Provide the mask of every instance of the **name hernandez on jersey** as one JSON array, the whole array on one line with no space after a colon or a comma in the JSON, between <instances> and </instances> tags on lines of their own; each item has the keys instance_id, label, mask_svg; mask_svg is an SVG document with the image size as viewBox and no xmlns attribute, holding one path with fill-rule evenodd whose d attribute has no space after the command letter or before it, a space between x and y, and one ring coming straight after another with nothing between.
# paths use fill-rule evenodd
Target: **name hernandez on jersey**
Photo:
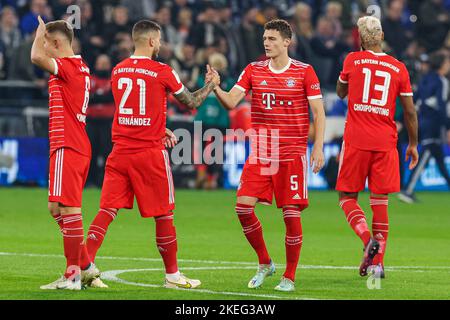
<instances>
[{"instance_id":1,"label":"name hernandez on jersey","mask_svg":"<svg viewBox=\"0 0 450 320\"><path fill-rule=\"evenodd\" d=\"M251 90L252 94L251 109L251 116L252 128L255 132L251 138L252 156L262 160L293 161L297 155L305 155L307 148L309 125L309 100L322 98L319 81L312 66L290 58L287 66L280 70L273 69L269 59L261 62L254 62L248 65L241 74L235 87L247 93Z\"/></svg>"},{"instance_id":2,"label":"name hernandez on jersey","mask_svg":"<svg viewBox=\"0 0 450 320\"><path fill-rule=\"evenodd\" d=\"M404 64L392 57L384 53L375 53L370 51L351 52L344 61L344 66L338 81L348 85L348 112L344 135L344 140L358 149L378 151L388 151L396 147L397 139L397 130L394 119L396 106L396 100L398 96L413 96L408 72Z\"/></svg>"},{"instance_id":3,"label":"name hernandez on jersey","mask_svg":"<svg viewBox=\"0 0 450 320\"><path fill-rule=\"evenodd\" d=\"M90 86L90 71L80 55L75 56L52 59L55 67L54 74L51 75L48 82L49 94L49 129L50 155L58 149L65 147L70 148L86 156L90 156L91 151L89 139L85 130L86 122L86 112L88 107Z\"/></svg>"},{"instance_id":4,"label":"name hernandez on jersey","mask_svg":"<svg viewBox=\"0 0 450 320\"><path fill-rule=\"evenodd\" d=\"M113 141L116 152L133 152L147 148L163 148L162 140L165 134L167 102L167 91L177 94L183 91L184 87L175 71L167 65L142 56L132 56L120 63L113 69L111 78L112 84L112 89L116 107L112 131Z\"/></svg>"}]
</instances>

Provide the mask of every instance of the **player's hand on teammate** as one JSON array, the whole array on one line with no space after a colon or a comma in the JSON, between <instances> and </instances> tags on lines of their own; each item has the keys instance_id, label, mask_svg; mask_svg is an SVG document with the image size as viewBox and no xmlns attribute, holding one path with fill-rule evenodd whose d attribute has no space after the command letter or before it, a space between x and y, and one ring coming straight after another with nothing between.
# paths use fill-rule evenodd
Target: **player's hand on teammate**
<instances>
[{"instance_id":1,"label":"player's hand on teammate","mask_svg":"<svg viewBox=\"0 0 450 320\"><path fill-rule=\"evenodd\" d=\"M323 168L324 164L324 154L322 148L314 146L311 153L310 160L310 166L312 167L313 171L313 173L317 173Z\"/></svg>"},{"instance_id":2,"label":"player's hand on teammate","mask_svg":"<svg viewBox=\"0 0 450 320\"><path fill-rule=\"evenodd\" d=\"M178 143L177 138L173 132L170 129L166 128L165 135L165 136L163 139L164 144L166 148L172 148Z\"/></svg>"},{"instance_id":3,"label":"player's hand on teammate","mask_svg":"<svg viewBox=\"0 0 450 320\"><path fill-rule=\"evenodd\" d=\"M417 165L419 158L418 152L417 150L417 146L408 145L405 155L405 159L406 163L411 157L411 161L409 165L409 169L412 170Z\"/></svg>"},{"instance_id":4,"label":"player's hand on teammate","mask_svg":"<svg viewBox=\"0 0 450 320\"><path fill-rule=\"evenodd\" d=\"M205 83L213 82L216 86L220 85L220 76L218 72L208 64L207 65L207 72L205 78Z\"/></svg>"}]
</instances>

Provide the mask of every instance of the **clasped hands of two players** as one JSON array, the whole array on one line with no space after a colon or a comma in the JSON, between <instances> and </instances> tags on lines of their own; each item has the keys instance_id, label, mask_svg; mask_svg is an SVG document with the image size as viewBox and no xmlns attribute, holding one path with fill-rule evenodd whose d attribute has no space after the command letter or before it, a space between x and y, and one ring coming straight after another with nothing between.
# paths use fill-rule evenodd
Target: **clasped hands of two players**
<instances>
[{"instance_id":1,"label":"clasped hands of two players","mask_svg":"<svg viewBox=\"0 0 450 320\"><path fill-rule=\"evenodd\" d=\"M213 82L215 85L216 86L220 85L220 76L218 72L208 64L206 65L207 71L207 72L205 76L205 83L208 83Z\"/></svg>"}]
</instances>

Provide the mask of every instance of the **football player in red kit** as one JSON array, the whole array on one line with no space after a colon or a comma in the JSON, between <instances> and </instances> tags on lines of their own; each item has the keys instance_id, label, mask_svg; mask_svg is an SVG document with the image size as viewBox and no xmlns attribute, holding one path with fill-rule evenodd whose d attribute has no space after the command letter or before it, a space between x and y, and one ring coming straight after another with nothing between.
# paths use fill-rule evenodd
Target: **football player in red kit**
<instances>
[{"instance_id":1,"label":"football player in red kit","mask_svg":"<svg viewBox=\"0 0 450 320\"><path fill-rule=\"evenodd\" d=\"M165 137L167 92L171 92L181 102L191 108L197 108L220 81L219 77L211 72L207 74L205 86L192 94L181 82L177 74L170 66L153 60L159 52L161 35L160 26L152 21L142 20L134 25L132 35L135 46L135 54L121 62L113 69L111 79L116 109L112 130L113 149L107 160L101 198L100 209L88 231L87 244L89 255L93 262L109 226L117 215L119 208L133 208L134 197L136 197L141 217L154 217L156 224L156 244L165 265L165 288L194 288L200 286L200 281L188 278L179 272L177 262L177 241L175 228L173 224L173 210L175 206L175 197L168 152L164 148L163 138Z\"/></svg>"},{"instance_id":2,"label":"football player in red kit","mask_svg":"<svg viewBox=\"0 0 450 320\"><path fill-rule=\"evenodd\" d=\"M403 63L383 52L381 46L384 36L380 22L377 18L370 16L359 18L358 27L363 50L347 54L337 85L337 94L342 98L348 97L348 111L342 148L340 156L339 170L336 188L339 192L339 205L345 213L348 223L363 242L364 248L363 258L359 270L360 276L366 276L369 269L384 277L384 257L389 226L388 221L388 194L400 191L400 179L398 153L396 148L397 140L397 131L394 119L396 100L398 96L404 109L404 117L409 139L405 162L411 157L410 169L416 166L418 160L417 145L417 117L413 102L413 94L407 69ZM372 234L369 230L364 213L357 201L358 193L365 188L367 178L370 192L370 205L373 212Z\"/></svg>"},{"instance_id":3,"label":"football player in red kit","mask_svg":"<svg viewBox=\"0 0 450 320\"><path fill-rule=\"evenodd\" d=\"M82 244L84 238L81 209L82 201L82 191L87 177L91 154L91 146L85 130L86 111L88 106L90 85L90 73L89 69L81 57L74 54L71 44L73 39L73 29L68 23L62 20L51 22L44 24L42 18L38 17L39 23L31 52L31 60L35 65L51 73L49 81L49 133L50 149L49 188L48 209L58 224L63 235L64 251L67 262L66 271L61 278L40 288L45 289L58 289L81 290L81 283L80 256L86 257L87 252Z\"/></svg>"},{"instance_id":4,"label":"football player in red kit","mask_svg":"<svg viewBox=\"0 0 450 320\"><path fill-rule=\"evenodd\" d=\"M291 42L292 32L290 25L285 20L273 20L265 24L263 39L267 60L249 64L243 71L234 87L228 93L217 87L213 90L226 109L233 109L248 92L252 90L251 115L252 128L251 145L251 153L244 167L237 193L236 212L246 237L258 256L259 264L258 271L248 284L248 288L259 288L263 283L265 278L275 273L275 265L271 259L264 241L261 225L254 211L255 203L271 204L274 193L278 208L282 208L286 231L285 241L286 257L286 268L280 283L274 289L281 291L295 291L294 281L302 244L301 211L308 207L307 175L307 161L306 157L309 126L309 105L314 117L315 141L310 160L316 174L324 164L323 143L325 117L319 81L311 65L292 59L288 55L288 48Z\"/></svg>"}]
</instances>

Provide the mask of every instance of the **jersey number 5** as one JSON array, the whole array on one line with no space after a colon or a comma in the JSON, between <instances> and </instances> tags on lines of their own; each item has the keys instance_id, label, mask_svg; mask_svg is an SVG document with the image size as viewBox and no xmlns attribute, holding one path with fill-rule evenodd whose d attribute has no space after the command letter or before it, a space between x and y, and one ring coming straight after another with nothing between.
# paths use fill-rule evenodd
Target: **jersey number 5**
<instances>
[{"instance_id":1,"label":"jersey number 5","mask_svg":"<svg viewBox=\"0 0 450 320\"><path fill-rule=\"evenodd\" d=\"M391 80L391 75L387 72L379 70L376 70L374 75L385 79L383 85L375 84L373 90L382 92L382 96L381 99L376 99L372 98L370 101L370 104L380 106L385 106L388 98L389 88ZM369 103L369 95L371 83L372 74L371 70L367 68L363 68L362 71L365 75L363 92L362 103Z\"/></svg>"},{"instance_id":2,"label":"jersey number 5","mask_svg":"<svg viewBox=\"0 0 450 320\"><path fill-rule=\"evenodd\" d=\"M133 109L125 106L127 100L133 88L133 80L129 78L120 78L118 82L118 89L122 89L125 85L125 90L119 105L119 114L133 115ZM137 79L137 84L139 87L139 115L145 115L146 111L146 82L142 79Z\"/></svg>"}]
</instances>

